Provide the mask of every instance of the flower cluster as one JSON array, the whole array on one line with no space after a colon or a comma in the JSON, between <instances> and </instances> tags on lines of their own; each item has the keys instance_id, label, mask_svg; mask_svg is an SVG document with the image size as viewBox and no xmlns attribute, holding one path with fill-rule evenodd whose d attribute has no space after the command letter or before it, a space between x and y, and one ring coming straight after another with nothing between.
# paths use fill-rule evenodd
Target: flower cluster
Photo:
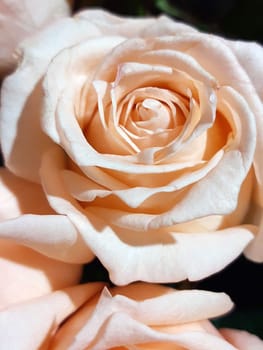
<instances>
[{"instance_id":1,"label":"flower cluster","mask_svg":"<svg viewBox=\"0 0 263 350\"><path fill-rule=\"evenodd\" d=\"M231 310L232 302L226 294L192 289L186 290L173 289L160 284L200 280L221 270L243 252L249 258L258 262L263 262L263 234L261 224L263 209L263 130L262 47L256 44L229 40L204 33L164 16L153 18L130 18L118 17L102 10L84 10L69 18L69 4L60 0L46 3L47 10L38 23L30 26L24 5L3 1L0 25L12 28L16 40L7 44L5 35L0 40L5 56L0 56L1 75L6 75L1 88L0 133L5 166L0 172L0 270L6 277L0 292L0 349L85 349L102 350L111 349L263 350L263 341L248 333L229 329L218 330L208 321ZM79 284L83 265L92 261L96 256L109 272L111 286L102 282ZM29 9L36 15L35 5ZM16 15L16 20L11 22L10 17ZM9 76L6 67L13 72Z\"/></svg>"}]
</instances>

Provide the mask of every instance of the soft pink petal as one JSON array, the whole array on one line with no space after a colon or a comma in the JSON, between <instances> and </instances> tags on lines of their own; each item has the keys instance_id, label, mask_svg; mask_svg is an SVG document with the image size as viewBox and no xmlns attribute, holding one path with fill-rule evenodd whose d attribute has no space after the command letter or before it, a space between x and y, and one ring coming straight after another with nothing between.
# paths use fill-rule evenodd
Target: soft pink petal
<instances>
[{"instance_id":1,"label":"soft pink petal","mask_svg":"<svg viewBox=\"0 0 263 350\"><path fill-rule=\"evenodd\" d=\"M91 9L87 10L84 10L76 14L76 19L81 19L93 24L99 28L103 36L108 36L121 35L127 37L127 38L137 36L143 35L144 31L150 26L155 25L155 19L151 18L136 18L128 17L122 18L103 10L99 9Z\"/></svg>"},{"instance_id":2,"label":"soft pink petal","mask_svg":"<svg viewBox=\"0 0 263 350\"><path fill-rule=\"evenodd\" d=\"M48 203L42 188L40 185L27 181L15 176L6 169L0 167L0 237L5 239L12 240L13 242L25 245L53 258L69 262L75 262L79 263L93 258L93 254L91 254L89 249L83 244L76 229L66 217L61 215L54 215L55 213ZM75 248L73 254L73 245Z\"/></svg>"},{"instance_id":3,"label":"soft pink petal","mask_svg":"<svg viewBox=\"0 0 263 350\"><path fill-rule=\"evenodd\" d=\"M101 261L110 273L111 278L114 283L122 285L138 280L153 282L173 282L183 280L187 278L194 280L200 279L218 271L236 258L253 237L252 232L254 227L235 227L214 232L192 233L175 232L172 228L158 231L150 230L135 230L119 228L115 225L111 226L109 223L113 222L112 213L98 207L89 207L85 210L70 195L67 191L62 180L62 172L65 166L63 155L60 150L55 148L52 152L48 152L45 156L41 171L41 177L51 206L61 214L66 215L75 226L88 247ZM146 221L143 214L136 216L131 214L131 220L136 226L136 220ZM116 217L121 221L123 213L116 212ZM130 221L127 214L126 220ZM194 258L189 260L189 255Z\"/></svg>"},{"instance_id":4,"label":"soft pink petal","mask_svg":"<svg viewBox=\"0 0 263 350\"><path fill-rule=\"evenodd\" d=\"M76 263L76 264L88 262L92 260L94 256L85 242L79 234L76 228L66 216L62 215L22 215L15 219L0 222L0 238L7 239L12 241L29 247L45 255L55 259L70 263Z\"/></svg>"},{"instance_id":5,"label":"soft pink petal","mask_svg":"<svg viewBox=\"0 0 263 350\"><path fill-rule=\"evenodd\" d=\"M258 229L254 239L253 239L247 247L244 253L246 257L255 262L263 263L263 210L261 209L259 214L261 218L260 220Z\"/></svg>"},{"instance_id":6,"label":"soft pink petal","mask_svg":"<svg viewBox=\"0 0 263 350\"><path fill-rule=\"evenodd\" d=\"M231 48L238 60L247 73L262 101L263 99L263 75L260 63L263 59L263 50L262 46L254 42L235 41L231 41L225 40L224 43Z\"/></svg>"},{"instance_id":7,"label":"soft pink petal","mask_svg":"<svg viewBox=\"0 0 263 350\"><path fill-rule=\"evenodd\" d=\"M35 34L35 32L41 28L63 16L66 16L70 14L70 1L64 0L48 0L50 1L28 0L18 1L2 0L0 4L0 30L1 28L0 45L1 49L0 54L0 75L2 75L14 67L17 62L17 58L14 53L16 47L22 40L31 35Z\"/></svg>"},{"instance_id":8,"label":"soft pink petal","mask_svg":"<svg viewBox=\"0 0 263 350\"><path fill-rule=\"evenodd\" d=\"M85 113L82 106L87 101L83 101L82 91L84 83L89 85L98 66L105 55L126 39L120 36L113 36L101 37L87 40L83 43L74 46L61 51L51 62L46 73L43 85L45 95L43 100L44 104L44 110L42 118L42 124L45 131L55 142L64 144L61 140L61 130L57 130L56 113L61 95L66 93L69 104L65 112L70 115L76 122L74 110L78 110L78 122L82 122L81 117L81 113ZM88 121L84 114L86 124ZM68 81L72 81L69 86ZM68 126L64 125L65 129Z\"/></svg>"},{"instance_id":9,"label":"soft pink petal","mask_svg":"<svg viewBox=\"0 0 263 350\"><path fill-rule=\"evenodd\" d=\"M144 345L144 349L152 349L154 345L156 349L163 348L162 344L167 347L170 344L174 344L174 347L170 347L167 349L184 350L209 350L213 349L222 350L238 350L220 337L199 331L194 330L177 334L167 334L153 330L124 313L116 312L105 321L103 329L98 332L98 336L92 341L90 349L93 350L101 350L121 347L122 346ZM52 349L60 350L64 349L77 350L84 350L88 343L85 338L80 341L73 338L70 344L70 346L61 344L55 345ZM115 331L119 329L119 333Z\"/></svg>"},{"instance_id":10,"label":"soft pink petal","mask_svg":"<svg viewBox=\"0 0 263 350\"><path fill-rule=\"evenodd\" d=\"M152 345L158 349L162 348L163 343L165 347L169 344L174 344L176 350L209 350L213 349L222 350L238 350L219 337L195 330L176 334L164 334L160 332L157 332L147 327L125 314L115 312L105 323L106 331L99 333L99 337L96 339L94 345L90 348L93 350L102 350L120 346L124 346L138 344L143 344L146 349L152 349ZM79 349L77 342L75 340L69 350L75 350ZM116 334L116 329L120 329L123 324L125 324L125 328L123 329L121 334Z\"/></svg>"},{"instance_id":11,"label":"soft pink petal","mask_svg":"<svg viewBox=\"0 0 263 350\"><path fill-rule=\"evenodd\" d=\"M31 182L24 180L21 178L17 177L5 168L0 168L0 221L1 221L17 217L23 214L53 214L55 213L48 203L42 188L41 186Z\"/></svg>"},{"instance_id":12,"label":"soft pink petal","mask_svg":"<svg viewBox=\"0 0 263 350\"><path fill-rule=\"evenodd\" d=\"M126 230L113 233L105 230L104 235L103 240L98 239L93 241L91 245L99 258L109 271L111 279L117 284L122 285L138 280L142 280L152 282L172 282L186 279L193 280L199 280L221 270L237 257L252 238L253 238L250 229L239 227L207 233L178 233L150 232L146 233L142 232L130 232ZM107 246L110 244L112 248L111 253L103 248L103 241ZM121 267L117 262L122 261ZM114 250L114 259L111 257Z\"/></svg>"},{"instance_id":13,"label":"soft pink petal","mask_svg":"<svg viewBox=\"0 0 263 350\"><path fill-rule=\"evenodd\" d=\"M5 169L0 168L0 261L0 274L4 287L0 289L0 307L48 293L53 290L75 284L80 279L82 267L79 264L74 265L68 264L51 259L30 249L18 244L25 244L30 241L29 246L33 248L38 245L33 243L37 240L46 247L49 243L50 249L57 251L60 246L54 230L55 227L64 231L63 240L68 240L67 227L58 226L53 219L56 215L43 215L53 212L46 199L40 186L18 178ZM25 215L29 220L24 219L23 213L38 213L42 215ZM41 230L40 236L36 235L38 230ZM51 219L50 227L48 218ZM52 255L56 257L57 253Z\"/></svg>"},{"instance_id":14,"label":"soft pink petal","mask_svg":"<svg viewBox=\"0 0 263 350\"><path fill-rule=\"evenodd\" d=\"M253 334L249 333L245 331L232 329L220 329L220 332L226 340L240 350L263 350L263 342L260 338Z\"/></svg>"},{"instance_id":15,"label":"soft pink petal","mask_svg":"<svg viewBox=\"0 0 263 350\"><path fill-rule=\"evenodd\" d=\"M91 24L81 20L77 21L72 18L66 18L59 21L48 27L37 35L23 42L19 48L20 64L16 71L5 80L2 87L2 95L0 115L0 130L2 149L7 166L15 173L21 176L34 181L39 182L38 172L42 154L51 143L49 139L43 132L40 123L42 104L42 91L40 81L47 68L52 58L62 49L77 43L86 38L97 36L99 35L99 30ZM15 99L16 103L12 103Z\"/></svg>"},{"instance_id":16,"label":"soft pink petal","mask_svg":"<svg viewBox=\"0 0 263 350\"><path fill-rule=\"evenodd\" d=\"M254 166L258 184L257 195L261 205L263 208L263 197L262 193L263 183L263 164L261 159L263 150L263 139L261 135L263 134L263 122L262 117L263 109L262 105L263 95L263 77L262 70L260 64L263 58L263 47L255 43L250 42L234 41L225 41L226 45L228 45L234 53L237 59L248 75L250 80L254 87L255 91L252 91L250 95L245 95L247 99L251 104L255 113L257 129L257 146L255 155Z\"/></svg>"},{"instance_id":17,"label":"soft pink petal","mask_svg":"<svg viewBox=\"0 0 263 350\"><path fill-rule=\"evenodd\" d=\"M0 277L1 281L0 296L0 309L14 303L18 303L27 300L49 293L54 290L55 290L76 284L81 277L82 267L77 264L69 264L51 259L30 249L10 241L0 239Z\"/></svg>"},{"instance_id":18,"label":"soft pink petal","mask_svg":"<svg viewBox=\"0 0 263 350\"><path fill-rule=\"evenodd\" d=\"M78 286L55 292L43 297L37 298L28 302L13 306L4 310L0 311L0 327L1 349L7 349L26 350L47 349L51 338L58 327L65 319L95 295L102 289L103 284L99 283L88 283L90 284Z\"/></svg>"},{"instance_id":19,"label":"soft pink petal","mask_svg":"<svg viewBox=\"0 0 263 350\"><path fill-rule=\"evenodd\" d=\"M218 37L210 35L204 35L201 33L195 33L187 38L181 38L183 50L187 50L187 53L196 58L199 63L218 80L220 85L226 85L230 86L239 92L246 100L254 114L256 124L257 138L256 152L254 158L254 164L257 181L259 185L259 194L261 205L263 205L262 187L263 185L263 164L261 160L263 149L262 132L263 134L263 122L262 117L263 109L261 97L262 91L262 86L261 69L257 67L260 64L263 50L262 47L252 43L233 42L224 40Z\"/></svg>"},{"instance_id":20,"label":"soft pink petal","mask_svg":"<svg viewBox=\"0 0 263 350\"><path fill-rule=\"evenodd\" d=\"M111 292L115 295L112 297L109 291L104 290L99 300L94 300L73 316L59 331L51 348L56 350L69 349L74 350L89 347L94 350L113 348L120 346L145 344L145 349L152 348L150 344L157 342L160 346L170 344L176 344L180 350L180 345L192 350L207 349L235 349L225 342L213 328L202 324L192 322L228 312L232 305L227 295L200 291L177 291L157 285L148 285L144 283L139 283L120 288L113 288ZM169 325L169 330L165 327Z\"/></svg>"}]
</instances>

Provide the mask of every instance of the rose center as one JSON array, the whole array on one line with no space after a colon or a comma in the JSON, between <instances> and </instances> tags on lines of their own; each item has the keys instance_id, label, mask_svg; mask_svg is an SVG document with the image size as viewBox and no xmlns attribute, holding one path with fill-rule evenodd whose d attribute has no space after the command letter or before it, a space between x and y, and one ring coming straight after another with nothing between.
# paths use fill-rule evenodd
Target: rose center
<instances>
[{"instance_id":1,"label":"rose center","mask_svg":"<svg viewBox=\"0 0 263 350\"><path fill-rule=\"evenodd\" d=\"M138 103L136 107L137 115L136 126L154 131L168 128L170 123L170 113L167 107L159 101L155 99L147 98L142 101L143 102Z\"/></svg>"},{"instance_id":2,"label":"rose center","mask_svg":"<svg viewBox=\"0 0 263 350\"><path fill-rule=\"evenodd\" d=\"M158 116L158 112L159 112L162 106L162 105L159 101L152 99L145 99L139 106L138 111L139 115L142 120L148 120L154 117Z\"/></svg>"}]
</instances>

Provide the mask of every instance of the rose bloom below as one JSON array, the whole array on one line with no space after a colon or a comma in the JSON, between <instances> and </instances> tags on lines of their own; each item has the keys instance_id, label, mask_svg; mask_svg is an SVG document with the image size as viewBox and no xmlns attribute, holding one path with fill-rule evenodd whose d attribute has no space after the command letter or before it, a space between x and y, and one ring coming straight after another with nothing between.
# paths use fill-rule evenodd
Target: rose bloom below
<instances>
[{"instance_id":1,"label":"rose bloom below","mask_svg":"<svg viewBox=\"0 0 263 350\"><path fill-rule=\"evenodd\" d=\"M263 350L263 342L255 336L243 331L228 329L217 330L207 319L207 317L215 317L230 310L232 306L230 299L223 293L215 293L197 290L179 291L155 284L138 283L123 287L105 288L102 283L90 283L65 289L19 304L10 307L0 312L0 333L2 349L30 350L40 349L45 350L102 350L111 349L122 350L129 349L196 350Z\"/></svg>"},{"instance_id":2,"label":"rose bloom below","mask_svg":"<svg viewBox=\"0 0 263 350\"><path fill-rule=\"evenodd\" d=\"M175 22L166 17L134 19L117 17L99 10L89 10L78 13L75 17L62 19L22 43L17 50L19 61L16 71L5 79L2 88L0 119L1 144L6 166L13 175L3 172L2 187L8 191L8 178L15 182L24 181L24 185L35 189L34 203L46 199L45 209L36 207L33 211L21 211L0 223L0 238L21 244L57 261L76 265L90 262L96 255L109 272L114 284L123 285L139 280L150 282L176 282L184 280L199 280L221 270L242 252L255 261L263 261L261 220L262 216L263 146L262 70L263 50L258 44L226 40L212 35L201 33L189 26Z\"/></svg>"}]
</instances>

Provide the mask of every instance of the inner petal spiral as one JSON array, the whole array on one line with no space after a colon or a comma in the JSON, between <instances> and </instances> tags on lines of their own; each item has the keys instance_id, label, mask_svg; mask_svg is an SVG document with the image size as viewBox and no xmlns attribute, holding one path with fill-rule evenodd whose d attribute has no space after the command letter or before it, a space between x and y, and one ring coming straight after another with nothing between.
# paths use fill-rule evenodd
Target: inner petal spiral
<instances>
[{"instance_id":1,"label":"inner petal spiral","mask_svg":"<svg viewBox=\"0 0 263 350\"><path fill-rule=\"evenodd\" d=\"M146 98L143 102L138 104L136 108L139 119L136 123L137 126L156 132L160 131L169 127L170 123L170 114L168 110L162 103L157 100L149 98Z\"/></svg>"}]
</instances>

